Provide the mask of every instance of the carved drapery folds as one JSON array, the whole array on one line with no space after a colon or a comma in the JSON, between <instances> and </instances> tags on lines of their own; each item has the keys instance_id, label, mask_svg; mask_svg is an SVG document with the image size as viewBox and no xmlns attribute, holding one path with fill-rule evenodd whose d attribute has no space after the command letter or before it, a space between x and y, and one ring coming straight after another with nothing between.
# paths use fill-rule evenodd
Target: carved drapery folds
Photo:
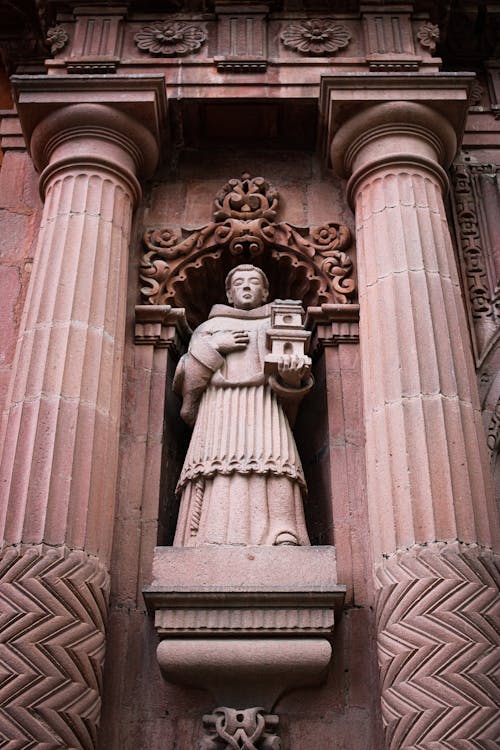
<instances>
[{"instance_id":1,"label":"carved drapery folds","mask_svg":"<svg viewBox=\"0 0 500 750\"><path fill-rule=\"evenodd\" d=\"M334 221L315 228L295 226L284 221L274 222L279 199L277 190L262 177L251 178L245 173L241 179L234 179L227 183L216 196L214 221L199 229L150 228L145 232L144 241L147 250L141 264L142 296L147 303L157 305L170 304L175 307L187 307L190 325L197 324L205 317L211 303L216 302L221 295L223 275L233 266L248 260L264 267L277 297L290 297L302 299L305 306L327 303L347 303L354 295L353 264L348 252L352 242L349 228ZM192 304L195 299L200 300L198 309ZM205 284L209 271L212 284Z\"/></svg>"}]
</instances>

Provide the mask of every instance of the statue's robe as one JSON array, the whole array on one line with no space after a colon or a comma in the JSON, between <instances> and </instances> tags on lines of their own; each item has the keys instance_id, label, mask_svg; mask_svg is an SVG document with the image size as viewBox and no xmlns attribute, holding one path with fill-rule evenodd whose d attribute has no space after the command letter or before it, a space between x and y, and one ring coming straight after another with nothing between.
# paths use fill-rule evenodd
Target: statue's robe
<instances>
[{"instance_id":1,"label":"statue's robe","mask_svg":"<svg viewBox=\"0 0 500 750\"><path fill-rule=\"evenodd\" d=\"M285 410L292 415L308 387L295 389L274 383L272 388L264 371L264 358L266 354L266 332L270 327L270 304L249 311L216 304L207 320L194 331L187 354L179 361L174 380L174 388L183 398L181 415L194 429L177 488L181 496L180 508L174 546L195 546L203 544L242 544L271 545L281 542L309 545L304 516L302 498L306 491L303 469ZM245 349L221 356L211 342L213 334L224 330L243 330L248 333L249 343Z\"/></svg>"}]
</instances>

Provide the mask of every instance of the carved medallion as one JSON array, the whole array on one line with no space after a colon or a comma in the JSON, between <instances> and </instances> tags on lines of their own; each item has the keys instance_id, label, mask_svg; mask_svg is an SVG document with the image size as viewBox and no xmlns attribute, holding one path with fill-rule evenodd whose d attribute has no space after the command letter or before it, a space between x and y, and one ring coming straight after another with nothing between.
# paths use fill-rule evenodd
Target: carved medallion
<instances>
[{"instance_id":1,"label":"carved medallion","mask_svg":"<svg viewBox=\"0 0 500 750\"><path fill-rule=\"evenodd\" d=\"M280 37L284 46L307 55L327 55L334 53L348 45L352 35L345 26L330 20L314 19L297 23L288 24L282 31Z\"/></svg>"},{"instance_id":2,"label":"carved medallion","mask_svg":"<svg viewBox=\"0 0 500 750\"><path fill-rule=\"evenodd\" d=\"M438 26L429 22L424 24L417 32L417 38L421 46L428 49L432 53L435 51L437 42L439 41L440 35L440 31Z\"/></svg>"},{"instance_id":3,"label":"carved medallion","mask_svg":"<svg viewBox=\"0 0 500 750\"><path fill-rule=\"evenodd\" d=\"M203 716L203 723L206 733L200 745L200 750L281 750L281 740L276 735L279 720L278 716L266 713L265 709L258 707L240 710L231 708L219 707L212 714Z\"/></svg>"},{"instance_id":4,"label":"carved medallion","mask_svg":"<svg viewBox=\"0 0 500 750\"><path fill-rule=\"evenodd\" d=\"M246 172L240 179L230 180L215 197L215 220L196 230L174 229L169 227L148 229L143 237L146 250L141 263L142 296L145 302L155 305L169 304L175 307L185 307L190 325L196 325L206 318L209 308L223 293L223 279L231 267L243 262L257 262L268 275L275 297L303 299L305 306L327 303L345 303L351 301L355 291L352 261L348 254L352 241L349 228L336 222L313 228L295 226L284 221L274 222L280 199L277 190L262 177L251 178Z\"/></svg>"},{"instance_id":5,"label":"carved medallion","mask_svg":"<svg viewBox=\"0 0 500 750\"><path fill-rule=\"evenodd\" d=\"M57 52L62 51L69 41L69 35L65 28L59 25L48 28L46 40L50 48L52 54L56 54Z\"/></svg>"},{"instance_id":6,"label":"carved medallion","mask_svg":"<svg viewBox=\"0 0 500 750\"><path fill-rule=\"evenodd\" d=\"M182 22L159 22L145 26L134 35L134 41L139 49L155 56L180 56L189 54L199 50L206 39L206 33L198 26Z\"/></svg>"}]
</instances>

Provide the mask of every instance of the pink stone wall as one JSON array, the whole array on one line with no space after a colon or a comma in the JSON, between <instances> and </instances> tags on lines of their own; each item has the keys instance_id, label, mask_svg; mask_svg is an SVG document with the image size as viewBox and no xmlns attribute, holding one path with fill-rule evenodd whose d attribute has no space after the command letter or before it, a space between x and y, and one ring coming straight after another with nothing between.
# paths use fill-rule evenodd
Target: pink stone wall
<instances>
[{"instance_id":1,"label":"pink stone wall","mask_svg":"<svg viewBox=\"0 0 500 750\"><path fill-rule=\"evenodd\" d=\"M4 154L0 170L0 222L1 226L0 239L0 414L4 409L6 393L8 386L22 312L38 236L42 205L38 191L38 178L29 155L24 151L12 150Z\"/></svg>"},{"instance_id":2,"label":"pink stone wall","mask_svg":"<svg viewBox=\"0 0 500 750\"><path fill-rule=\"evenodd\" d=\"M198 227L211 220L213 197L227 180L248 170L253 175L263 175L280 190L279 218L297 225L318 225L331 220L353 225L352 215L345 201L345 184L322 174L317 158L306 152L247 153L196 151L185 153L174 175L166 174L150 185L136 218L130 269L118 507L113 547L111 604L100 747L109 750L126 750L134 748L193 750L200 736L202 714L214 709L214 700L208 693L172 686L162 680L156 657L157 640L151 617L146 614L141 589L150 583L153 548L159 536L165 538L167 521L162 515L158 495L164 401L163 382L170 390L174 358L164 350L133 345L133 308L139 301L138 268L143 228L152 225ZM313 449L303 456L305 468L330 450L332 460L321 468L322 507L309 515L317 543L336 543L339 583L348 584L347 608L338 623L334 643L334 655L326 684L318 689L297 691L281 699L277 707L285 748L323 747L377 750L382 747L377 668L371 604L372 596L364 485L362 404L358 344L326 348L315 369L329 407L318 421L321 404L303 414L298 428L311 437ZM176 420L177 399L168 393L165 413L166 433L180 436L181 425ZM163 449L163 461L174 467L177 459ZM162 492L168 494L172 476L163 477ZM330 487L330 496L324 498L324 487Z\"/></svg>"}]
</instances>

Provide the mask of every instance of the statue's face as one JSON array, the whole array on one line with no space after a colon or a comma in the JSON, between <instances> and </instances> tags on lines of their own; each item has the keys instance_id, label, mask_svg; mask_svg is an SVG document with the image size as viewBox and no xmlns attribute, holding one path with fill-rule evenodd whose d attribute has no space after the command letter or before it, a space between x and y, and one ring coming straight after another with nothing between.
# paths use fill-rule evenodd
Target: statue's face
<instances>
[{"instance_id":1,"label":"statue's face","mask_svg":"<svg viewBox=\"0 0 500 750\"><path fill-rule=\"evenodd\" d=\"M228 294L228 300L238 309L253 309L263 304L267 298L267 291L260 273L253 270L238 270L233 274Z\"/></svg>"}]
</instances>

